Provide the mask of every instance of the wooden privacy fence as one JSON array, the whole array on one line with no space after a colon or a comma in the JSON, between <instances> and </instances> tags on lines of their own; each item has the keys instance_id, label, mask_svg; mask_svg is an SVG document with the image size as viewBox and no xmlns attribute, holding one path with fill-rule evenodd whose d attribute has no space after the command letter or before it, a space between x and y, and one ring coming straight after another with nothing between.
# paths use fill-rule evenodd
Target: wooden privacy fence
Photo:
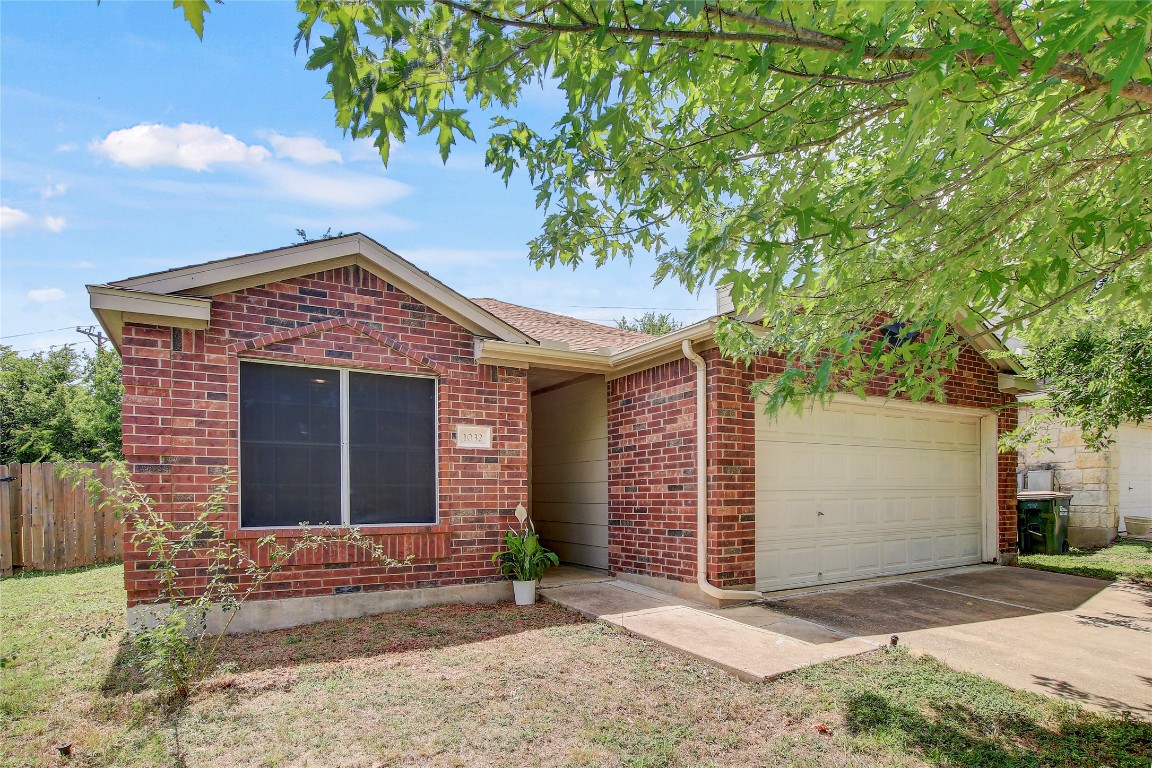
<instances>
[{"instance_id":1,"label":"wooden privacy fence","mask_svg":"<svg viewBox=\"0 0 1152 768\"><path fill-rule=\"evenodd\" d=\"M74 486L74 480L57 476L57 465L52 463L0 465L0 475L11 479L0 482L0 576L12 575L14 569L51 571L123 559L122 539L123 527L111 508L99 509L99 500L94 504L84 483ZM78 464L95 469L95 476L108 486L113 482L113 466L97 464Z\"/></svg>"}]
</instances>

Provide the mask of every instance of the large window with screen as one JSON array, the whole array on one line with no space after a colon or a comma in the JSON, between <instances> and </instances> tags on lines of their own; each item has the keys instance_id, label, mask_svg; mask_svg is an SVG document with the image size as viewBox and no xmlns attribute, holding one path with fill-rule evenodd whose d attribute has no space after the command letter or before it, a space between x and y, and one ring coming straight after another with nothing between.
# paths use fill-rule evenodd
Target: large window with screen
<instances>
[{"instance_id":1,"label":"large window with screen","mask_svg":"<svg viewBox=\"0 0 1152 768\"><path fill-rule=\"evenodd\" d=\"M244 361L240 367L240 502L242 527L292 527L301 523L371 525L435 523L437 514L436 441L436 382L432 378Z\"/></svg>"}]
</instances>

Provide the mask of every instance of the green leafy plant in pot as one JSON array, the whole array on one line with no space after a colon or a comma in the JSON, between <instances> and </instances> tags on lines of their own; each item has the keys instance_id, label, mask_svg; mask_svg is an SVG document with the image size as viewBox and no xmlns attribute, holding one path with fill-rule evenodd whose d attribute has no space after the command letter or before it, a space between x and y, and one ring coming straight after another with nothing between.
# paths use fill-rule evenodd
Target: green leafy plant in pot
<instances>
[{"instance_id":1,"label":"green leafy plant in pot","mask_svg":"<svg viewBox=\"0 0 1152 768\"><path fill-rule=\"evenodd\" d=\"M492 560L498 564L503 575L513 581L516 605L533 605L537 599L535 594L537 581L548 569L559 564L559 559L557 555L540 544L539 538L529 522L525 525L526 513L521 504L516 511L522 526L520 532L510 529L504 535L505 549L494 554Z\"/></svg>"}]
</instances>

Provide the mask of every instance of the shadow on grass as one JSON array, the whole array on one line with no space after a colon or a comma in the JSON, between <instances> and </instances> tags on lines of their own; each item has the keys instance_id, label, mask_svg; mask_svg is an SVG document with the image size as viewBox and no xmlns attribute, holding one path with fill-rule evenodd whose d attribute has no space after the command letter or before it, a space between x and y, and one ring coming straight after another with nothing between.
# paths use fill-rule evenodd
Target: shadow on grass
<instances>
[{"instance_id":1,"label":"shadow on grass","mask_svg":"<svg viewBox=\"0 0 1152 768\"><path fill-rule=\"evenodd\" d=\"M850 733L886 743L897 743L920 754L934 764L996 768L1013 767L1102 766L1146 768L1152 758L1152 725L1128 719L1115 719L1084 713L1057 716L1052 723L1042 724L1018 711L986 714L963 703L931 703L924 712L899 704L876 692L862 692L850 696L844 706L845 721Z\"/></svg>"},{"instance_id":2,"label":"shadow on grass","mask_svg":"<svg viewBox=\"0 0 1152 768\"><path fill-rule=\"evenodd\" d=\"M141 671L135 646L128 633L123 633L118 641L116 653L100 686L101 694L106 697L117 697L142 693L151 688Z\"/></svg>"},{"instance_id":3,"label":"shadow on grass","mask_svg":"<svg viewBox=\"0 0 1152 768\"><path fill-rule=\"evenodd\" d=\"M120 559L115 561L52 571L20 569L14 572L12 576L4 577L3 581L14 581L80 574L110 568L120 567L123 563Z\"/></svg>"},{"instance_id":4,"label":"shadow on grass","mask_svg":"<svg viewBox=\"0 0 1152 768\"><path fill-rule=\"evenodd\" d=\"M1085 705L1098 707L1109 711L1115 715L1121 715L1125 712L1137 713L1143 718L1152 720L1152 706L1141 706L1130 703L1082 689L1064 680L1038 675L1033 675L1033 680L1035 684L1048 690L1058 697ZM1149 678L1138 676L1148 685Z\"/></svg>"}]
</instances>

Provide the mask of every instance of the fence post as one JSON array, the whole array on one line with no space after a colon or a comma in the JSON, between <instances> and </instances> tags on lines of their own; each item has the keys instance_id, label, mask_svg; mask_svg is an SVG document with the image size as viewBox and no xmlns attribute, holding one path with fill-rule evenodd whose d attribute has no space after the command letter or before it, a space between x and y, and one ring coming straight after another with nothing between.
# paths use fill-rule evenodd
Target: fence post
<instances>
[{"instance_id":1,"label":"fence post","mask_svg":"<svg viewBox=\"0 0 1152 768\"><path fill-rule=\"evenodd\" d=\"M20 523L19 504L19 464L10 464L4 467L5 473L0 488L0 576L12 576L14 565L21 564L19 521Z\"/></svg>"}]
</instances>

